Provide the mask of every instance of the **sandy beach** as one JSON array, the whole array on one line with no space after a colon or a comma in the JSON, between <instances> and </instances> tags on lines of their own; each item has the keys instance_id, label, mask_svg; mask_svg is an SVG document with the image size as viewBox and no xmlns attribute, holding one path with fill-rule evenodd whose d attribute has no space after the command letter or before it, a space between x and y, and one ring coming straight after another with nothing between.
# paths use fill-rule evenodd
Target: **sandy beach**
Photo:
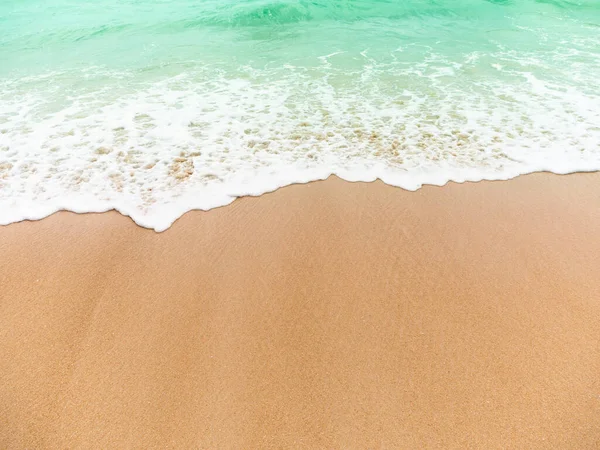
<instances>
[{"instance_id":1,"label":"sandy beach","mask_svg":"<svg viewBox=\"0 0 600 450\"><path fill-rule=\"evenodd\" d=\"M454 184L409 192L380 183L348 183L333 177L325 181L287 187L257 198L243 198L224 208L187 214L162 234L144 229L116 212L80 215L62 212L43 220L0 227L0 448L546 448L600 449L600 173L567 175L533 174L509 181Z\"/></svg>"}]
</instances>

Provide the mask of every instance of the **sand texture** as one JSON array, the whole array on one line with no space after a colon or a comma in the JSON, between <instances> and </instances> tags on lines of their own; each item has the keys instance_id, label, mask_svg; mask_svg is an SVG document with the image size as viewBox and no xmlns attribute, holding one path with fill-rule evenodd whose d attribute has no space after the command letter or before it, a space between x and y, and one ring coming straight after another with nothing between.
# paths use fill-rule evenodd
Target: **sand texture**
<instances>
[{"instance_id":1,"label":"sand texture","mask_svg":"<svg viewBox=\"0 0 600 450\"><path fill-rule=\"evenodd\" d=\"M117 213L79 215L61 212L39 222L24 222L0 228L0 448L458 448L600 449L600 173L563 176L536 174L505 182L454 184L409 192L380 183L349 183L336 179L284 188L258 198L244 198L216 211L188 213L162 235L141 228Z\"/></svg>"}]
</instances>

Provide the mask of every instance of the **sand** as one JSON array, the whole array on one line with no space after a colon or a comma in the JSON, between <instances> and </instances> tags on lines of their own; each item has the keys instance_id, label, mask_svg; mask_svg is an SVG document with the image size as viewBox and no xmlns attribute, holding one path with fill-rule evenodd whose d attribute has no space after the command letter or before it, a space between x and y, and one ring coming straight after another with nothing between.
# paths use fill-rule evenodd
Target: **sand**
<instances>
[{"instance_id":1,"label":"sand","mask_svg":"<svg viewBox=\"0 0 600 450\"><path fill-rule=\"evenodd\" d=\"M216 211L188 213L162 235L141 228L116 212L81 215L63 212L38 222L25 222L0 228L0 448L565 448L600 449L600 175L596 173L563 176L536 174L509 181L454 184L408 192L379 183L349 183L336 179L284 188L258 198L244 198Z\"/></svg>"}]
</instances>

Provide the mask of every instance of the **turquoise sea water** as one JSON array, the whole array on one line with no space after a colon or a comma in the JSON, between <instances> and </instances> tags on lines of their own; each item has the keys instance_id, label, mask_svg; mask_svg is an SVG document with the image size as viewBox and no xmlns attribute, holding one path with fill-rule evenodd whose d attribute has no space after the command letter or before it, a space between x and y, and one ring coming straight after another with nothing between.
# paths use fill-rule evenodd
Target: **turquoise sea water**
<instances>
[{"instance_id":1,"label":"turquoise sea water","mask_svg":"<svg viewBox=\"0 0 600 450\"><path fill-rule=\"evenodd\" d=\"M43 217L57 210L98 211L116 208L142 225L162 231L185 211L225 205L240 195L257 195L291 183L322 179L333 173L349 180L381 180L412 190L425 183L442 184L450 180L506 179L530 171L547 170L561 173L600 169L600 0L94 0L3 0L0 4L0 223Z\"/></svg>"}]
</instances>

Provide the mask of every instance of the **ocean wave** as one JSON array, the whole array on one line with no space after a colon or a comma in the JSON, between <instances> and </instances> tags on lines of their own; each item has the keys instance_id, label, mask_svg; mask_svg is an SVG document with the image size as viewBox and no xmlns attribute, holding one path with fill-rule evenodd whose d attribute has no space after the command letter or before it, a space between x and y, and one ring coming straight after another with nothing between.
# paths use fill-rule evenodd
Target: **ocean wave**
<instances>
[{"instance_id":1,"label":"ocean wave","mask_svg":"<svg viewBox=\"0 0 600 450\"><path fill-rule=\"evenodd\" d=\"M519 174L543 170L562 173L600 169L600 37L593 26L600 14L590 2L487 2L475 1L268 1L123 1L102 0L66 10L69 3L36 1L0 4L0 24L7 32L0 35L9 45L0 46L0 125L0 224L41 218L60 209L87 212L117 209L142 225L162 232L187 210L220 207L243 195L258 195L292 183L321 179L333 174L352 181L378 179L408 189L455 180L507 179Z\"/></svg>"},{"instance_id":2,"label":"ocean wave","mask_svg":"<svg viewBox=\"0 0 600 450\"><path fill-rule=\"evenodd\" d=\"M231 78L215 73L181 75L155 83L130 94L99 92L72 98L59 110L44 109L44 100L32 95L10 102L5 95L0 110L0 224L41 217L60 209L96 211L114 208L132 217L138 224L162 231L187 210L210 208L227 204L240 195L257 195L291 183L312 181L336 174L348 180L370 181L376 178L407 189L416 189L424 184L442 184L450 180L504 179L532 171L545 170L559 173L600 168L600 97L572 89L565 91L530 74L519 84L490 83L477 91L432 83L427 90L407 90L391 95L383 80L336 89L327 80L292 70L271 82ZM365 86L379 86L365 96Z\"/></svg>"}]
</instances>

